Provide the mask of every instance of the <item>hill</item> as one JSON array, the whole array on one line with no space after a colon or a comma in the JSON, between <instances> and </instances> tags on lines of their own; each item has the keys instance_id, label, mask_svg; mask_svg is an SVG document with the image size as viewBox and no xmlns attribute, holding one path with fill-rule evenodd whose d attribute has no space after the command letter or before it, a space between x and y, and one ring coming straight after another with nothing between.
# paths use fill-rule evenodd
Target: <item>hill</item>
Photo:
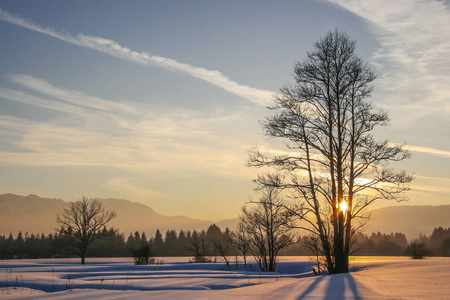
<instances>
[{"instance_id":1,"label":"hill","mask_svg":"<svg viewBox=\"0 0 450 300\"><path fill-rule=\"evenodd\" d=\"M400 232L405 234L408 240L416 238L421 234L424 234L430 236L434 228L441 226L444 227L450 227L450 205L430 206L392 206L376 209L371 211L371 219L364 230L367 235L373 232L389 233L392 232Z\"/></svg>"},{"instance_id":2,"label":"hill","mask_svg":"<svg viewBox=\"0 0 450 300\"><path fill-rule=\"evenodd\" d=\"M417 238L420 234L424 234L430 236L434 228L441 226L445 228L450 227L450 205L430 206L411 206L404 205L400 206L392 206L376 209L369 211L371 219L363 229L362 232L369 235L373 232L379 232L388 234L392 232L397 232L404 233L408 240ZM226 219L215 224L222 228L235 228L239 220L237 218L233 219Z\"/></svg>"},{"instance_id":3,"label":"hill","mask_svg":"<svg viewBox=\"0 0 450 300\"><path fill-rule=\"evenodd\" d=\"M50 233L55 231L56 225L56 213L62 211L63 208L67 207L67 203L59 199L41 198L35 195L21 196L10 194L0 195L0 235L8 235L12 232L15 237L19 231L33 233Z\"/></svg>"},{"instance_id":4,"label":"hill","mask_svg":"<svg viewBox=\"0 0 450 300\"><path fill-rule=\"evenodd\" d=\"M15 237L19 231L33 233L43 233L47 234L55 231L56 225L56 214L69 206L68 202L58 199L44 198L34 195L23 196L10 194L0 195L0 235L8 235L12 232ZM210 221L194 219L184 216L165 216L158 213L148 206L139 203L121 199L96 199L102 203L107 210L115 210L118 217L109 223L127 235L131 232L137 231L146 232L147 236L152 235L159 229L163 235L169 229L197 230L206 229L211 223Z\"/></svg>"},{"instance_id":5,"label":"hill","mask_svg":"<svg viewBox=\"0 0 450 300\"><path fill-rule=\"evenodd\" d=\"M60 199L44 198L34 195L22 196L10 194L0 195L0 235L8 235L11 231L15 237L19 231L33 233L43 233L47 234L55 231L56 225L56 214L64 208L68 207L68 203ZM450 205L443 205L439 206L393 206L376 209L371 211L371 220L364 229L365 233L379 232L383 233L400 232L405 234L408 239L415 239L420 233L430 235L433 229L440 226L445 227L450 227ZM152 237L158 228L163 235L168 230L199 230L206 229L212 222L205 220L194 219L184 216L165 216L158 213L151 208L143 204L122 199L109 199L97 199L109 210L115 209L117 216L110 224L127 235L135 231L143 232ZM229 228L234 229L238 222L238 218L222 220L216 223L221 229Z\"/></svg>"}]
</instances>

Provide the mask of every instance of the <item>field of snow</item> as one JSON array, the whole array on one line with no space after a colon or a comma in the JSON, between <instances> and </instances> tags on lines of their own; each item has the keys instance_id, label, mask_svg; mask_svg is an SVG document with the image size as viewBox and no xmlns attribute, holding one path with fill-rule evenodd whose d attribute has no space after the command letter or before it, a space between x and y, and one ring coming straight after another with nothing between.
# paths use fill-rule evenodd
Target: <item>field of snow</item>
<instances>
[{"instance_id":1,"label":"field of snow","mask_svg":"<svg viewBox=\"0 0 450 300\"><path fill-rule=\"evenodd\" d=\"M249 299L450 299L450 258L430 258L423 260L412 260L406 257L354 257L352 263L353 273L328 276L315 277L307 257L281 257L275 273L260 273L255 263L245 270L237 270L233 264L230 271L224 263L194 264L188 262L189 258L164 258L164 265L135 266L130 258L87 259L87 265L81 266L78 259L6 260L0 263L0 299L7 299L147 299L224 299L228 298Z\"/></svg>"}]
</instances>

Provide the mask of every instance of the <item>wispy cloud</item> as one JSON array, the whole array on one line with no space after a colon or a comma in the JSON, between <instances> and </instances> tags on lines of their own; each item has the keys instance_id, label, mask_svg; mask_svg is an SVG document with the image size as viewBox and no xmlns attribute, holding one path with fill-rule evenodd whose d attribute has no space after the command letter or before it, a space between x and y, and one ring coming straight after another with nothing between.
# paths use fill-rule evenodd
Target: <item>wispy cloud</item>
<instances>
[{"instance_id":1,"label":"wispy cloud","mask_svg":"<svg viewBox=\"0 0 450 300\"><path fill-rule=\"evenodd\" d=\"M379 43L379 47L373 55L372 60L379 70L380 78L379 85L386 93L385 106L402 109L409 117L410 122L413 116L421 116L433 113L450 113L450 87L448 83L450 79L450 26L450 12L443 1L422 1L418 0L394 1L385 0L373 1L345 0L328 0L345 8L368 21L368 23Z\"/></svg>"},{"instance_id":2,"label":"wispy cloud","mask_svg":"<svg viewBox=\"0 0 450 300\"><path fill-rule=\"evenodd\" d=\"M151 120L137 120L133 128L123 128L110 122L104 118L100 119L96 126L92 126L89 119L82 123L77 127L72 127L73 119L67 118L55 120L51 122L42 123L21 118L0 115L0 136L14 134L17 138L12 146L21 151L0 151L0 161L1 165L30 166L106 166L134 172L147 171L161 171L192 170L228 176L249 176L244 164L245 156L245 150L241 143L240 138L233 138L223 141L220 134L216 135L203 131L199 131L195 124L187 120L173 120L162 118ZM162 125L161 130L156 129L158 125ZM117 130L123 134L117 135Z\"/></svg>"},{"instance_id":3,"label":"wispy cloud","mask_svg":"<svg viewBox=\"0 0 450 300\"><path fill-rule=\"evenodd\" d=\"M65 113L65 115L41 122L13 116L0 115L0 137L15 137L2 144L12 143L9 147L20 151L0 151L0 163L5 165L52 166L108 166L136 172L148 170L201 170L205 172L230 176L251 177L244 166L246 153L245 144L246 137L252 133L234 131L224 140L225 132L232 126L246 119L242 111L233 114L222 112L215 114L192 111L173 111L163 114L151 110L136 103L130 105L96 97L79 91L62 89L35 77L23 75L11 75L10 79L16 83L23 91L0 88L0 97L6 99ZM39 97L30 93L40 93Z\"/></svg>"},{"instance_id":4,"label":"wispy cloud","mask_svg":"<svg viewBox=\"0 0 450 300\"><path fill-rule=\"evenodd\" d=\"M435 149L427 147L414 146L410 146L406 145L405 147L406 149L414 152L418 152L425 153L437 156L443 157L450 158L450 151Z\"/></svg>"},{"instance_id":5,"label":"wispy cloud","mask_svg":"<svg viewBox=\"0 0 450 300\"><path fill-rule=\"evenodd\" d=\"M12 15L5 11L0 9L0 20L47 35L72 44L92 49L125 60L148 67L156 67L168 70L173 72L186 74L205 81L253 102L262 105L268 105L274 96L274 92L255 88L240 84L232 80L217 70L210 70L184 63L179 62L173 59L155 55L147 52L137 52L121 45L113 40L81 34L74 36L67 33L62 33L50 28L37 25L20 17Z\"/></svg>"},{"instance_id":6,"label":"wispy cloud","mask_svg":"<svg viewBox=\"0 0 450 300\"><path fill-rule=\"evenodd\" d=\"M9 79L13 82L19 84L24 87L37 92L42 93L60 100L71 105L108 112L113 111L124 113L136 113L136 110L132 106L96 97L77 91L60 89L45 81L32 76L20 74L10 74Z\"/></svg>"},{"instance_id":7,"label":"wispy cloud","mask_svg":"<svg viewBox=\"0 0 450 300\"><path fill-rule=\"evenodd\" d=\"M410 151L415 152L423 153L441 157L450 158L450 151L449 151L438 149L428 147L424 147L411 145L404 145L403 148ZM396 146L398 144L392 143L387 144L392 147Z\"/></svg>"},{"instance_id":8,"label":"wispy cloud","mask_svg":"<svg viewBox=\"0 0 450 300\"><path fill-rule=\"evenodd\" d=\"M48 109L69 113L83 113L84 109L71 104L64 103L50 100L39 97L34 96L24 92L10 89L2 88L0 86L0 97L6 99L23 103Z\"/></svg>"},{"instance_id":9,"label":"wispy cloud","mask_svg":"<svg viewBox=\"0 0 450 300\"><path fill-rule=\"evenodd\" d=\"M415 191L429 193L427 192L444 193L448 193L450 192L450 188L441 186L432 186L422 185L412 184L411 189Z\"/></svg>"},{"instance_id":10,"label":"wispy cloud","mask_svg":"<svg viewBox=\"0 0 450 300\"><path fill-rule=\"evenodd\" d=\"M162 192L139 186L135 184L130 181L123 178L112 178L105 182L100 185L114 192L115 194L119 194L124 195L132 199L144 201L146 200L164 197L166 194Z\"/></svg>"},{"instance_id":11,"label":"wispy cloud","mask_svg":"<svg viewBox=\"0 0 450 300\"><path fill-rule=\"evenodd\" d=\"M447 193L447 197L450 190L450 185L449 187L450 179L448 178L435 177L419 175L415 175L415 181L411 184L411 188L416 191L425 192Z\"/></svg>"},{"instance_id":12,"label":"wispy cloud","mask_svg":"<svg viewBox=\"0 0 450 300\"><path fill-rule=\"evenodd\" d=\"M450 178L446 178L430 176L417 175L416 173L415 178L422 180L426 180L430 181L444 184L448 185L450 182Z\"/></svg>"}]
</instances>

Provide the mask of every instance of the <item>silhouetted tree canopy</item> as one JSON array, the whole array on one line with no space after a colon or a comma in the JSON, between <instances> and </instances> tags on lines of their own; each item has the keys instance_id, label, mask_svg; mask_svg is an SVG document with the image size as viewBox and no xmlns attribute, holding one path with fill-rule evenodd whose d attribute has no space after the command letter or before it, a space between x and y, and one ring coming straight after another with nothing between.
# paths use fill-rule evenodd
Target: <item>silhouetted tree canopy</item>
<instances>
[{"instance_id":1,"label":"silhouetted tree canopy","mask_svg":"<svg viewBox=\"0 0 450 300\"><path fill-rule=\"evenodd\" d=\"M408 189L408 183L412 180L412 176L388 168L388 162L407 159L411 155L402 149L402 145L394 145L386 141L376 141L371 132L378 126L385 126L389 120L387 113L383 110L374 108L369 100L373 89L372 84L376 77L369 67L356 54L356 43L345 33L336 30L328 33L314 44L314 50L307 53L306 59L294 65L295 84L284 86L274 100L275 104L271 108L274 114L262 121L263 132L266 136L283 139L287 147L285 153L271 153L255 147L250 151L248 165L255 167L272 167L275 173L281 173L286 180L279 182L274 181L272 176L262 175L257 178L258 187L275 186L279 189L288 192L293 200L287 205L304 225L299 226L318 236L329 273L339 273L348 272L348 257L351 251L352 236L357 228L352 220L363 217L364 210L375 201L382 199L404 200L402 192Z\"/></svg>"},{"instance_id":2,"label":"silhouetted tree canopy","mask_svg":"<svg viewBox=\"0 0 450 300\"><path fill-rule=\"evenodd\" d=\"M63 210L63 212L57 215L57 222L59 226L59 232L66 237L66 243L77 250L77 254L81 257L81 264L85 264L85 259L88 247L94 240L106 238L111 236L110 232L104 228L110 221L116 217L116 213L113 211L106 211L98 200L94 200L83 197L82 199L69 204L69 208Z\"/></svg>"},{"instance_id":3,"label":"silhouetted tree canopy","mask_svg":"<svg viewBox=\"0 0 450 300\"><path fill-rule=\"evenodd\" d=\"M129 234L127 239L121 234L109 228L111 236L107 239L101 239L93 241L87 251L86 257L127 257L135 255L132 250L146 243L150 244L150 257L163 256L170 256L166 253L172 253L176 256L193 256L194 254L191 244L192 232L180 230L175 244L173 245L176 249L165 249L164 239L160 255L155 255L153 251L155 236L148 238L145 233L134 232ZM35 259L40 258L71 257L72 253L65 246L65 236L57 233L53 234L24 234L20 232L16 237L11 234L7 236L0 236L0 259L25 258ZM406 255L405 250L408 245L405 235L401 233L382 234L378 232L368 235L361 233L354 234L354 251L351 255L386 255L390 256L399 255ZM303 243L311 236L306 235L298 237L294 243L280 250L278 255L307 256L315 254ZM241 255L242 248L235 246L233 238L240 235L238 230L232 232L227 229L223 231L219 228L220 232L216 230L215 239L223 242L230 241L223 246L232 248L227 250L229 256L237 254ZM450 238L446 238L431 248L432 235L430 239L424 236L420 237L432 251L432 256L450 256ZM212 241L208 243L210 247L207 253L209 255L215 251L218 256L223 256ZM439 252L438 249L447 250L447 252ZM243 238L241 242L249 240L247 238ZM243 248L247 255L248 248ZM442 230L437 228L433 232ZM444 230L448 232L450 228Z\"/></svg>"}]
</instances>

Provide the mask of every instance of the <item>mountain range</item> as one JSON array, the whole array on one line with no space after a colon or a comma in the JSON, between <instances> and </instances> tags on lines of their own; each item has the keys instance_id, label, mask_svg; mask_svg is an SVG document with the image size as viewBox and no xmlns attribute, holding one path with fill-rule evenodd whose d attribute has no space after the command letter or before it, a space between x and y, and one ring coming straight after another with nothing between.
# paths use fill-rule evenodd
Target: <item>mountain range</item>
<instances>
[{"instance_id":1,"label":"mountain range","mask_svg":"<svg viewBox=\"0 0 450 300\"><path fill-rule=\"evenodd\" d=\"M426 206L413 206L404 205L400 206L392 206L375 209L370 211L371 219L367 224L363 231L367 234L374 232L388 233L395 232L400 232L405 234L408 240L417 238L420 234L431 235L434 229L440 226L446 228L450 227L450 205Z\"/></svg>"},{"instance_id":2,"label":"mountain range","mask_svg":"<svg viewBox=\"0 0 450 300\"><path fill-rule=\"evenodd\" d=\"M0 198L0 235L8 235L12 233L15 237L19 231L31 233L54 233L56 228L56 214L69 206L68 202L54 198L44 198L34 195L23 196L11 194L2 194ZM364 229L364 233L379 232L385 233L402 232L410 239L416 238L420 233L430 235L435 227L450 227L450 205L443 205L439 206L393 206L376 209L371 211L371 220ZM126 235L136 231L143 232L152 237L158 228L163 235L168 230L199 230L206 229L213 223L210 221L190 218L185 216L165 216L158 213L151 208L143 204L122 199L97 199L108 210L115 210L118 216L109 224ZM233 218L214 223L222 229L228 228L234 229L238 222L238 218Z\"/></svg>"},{"instance_id":3,"label":"mountain range","mask_svg":"<svg viewBox=\"0 0 450 300\"><path fill-rule=\"evenodd\" d=\"M56 221L56 215L69 206L69 203L59 199L53 198L44 198L34 195L23 196L11 194L0 195L0 235L8 235L12 232L15 237L19 231L33 233L50 233L55 232L57 226ZM137 231L144 232L148 235L153 235L158 228L163 235L168 230L200 230L208 228L212 223L211 221L195 219L184 216L165 216L158 213L151 208L143 204L122 199L96 199L108 210L115 210L118 217L111 221L108 225L119 229L120 232L127 234ZM224 228L228 226L234 226L233 220L225 220L222 222L218 222L217 225Z\"/></svg>"}]
</instances>

